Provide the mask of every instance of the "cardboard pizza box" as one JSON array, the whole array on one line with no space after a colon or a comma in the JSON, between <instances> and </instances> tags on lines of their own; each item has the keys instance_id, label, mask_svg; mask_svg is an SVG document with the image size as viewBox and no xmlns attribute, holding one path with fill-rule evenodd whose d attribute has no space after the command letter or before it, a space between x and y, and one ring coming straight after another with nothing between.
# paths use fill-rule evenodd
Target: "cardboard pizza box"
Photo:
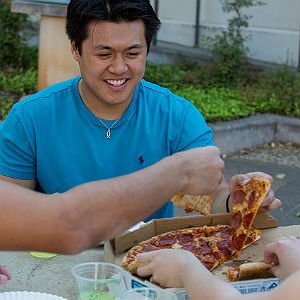
<instances>
[{"instance_id":1,"label":"cardboard pizza box","mask_svg":"<svg viewBox=\"0 0 300 300\"><path fill-rule=\"evenodd\" d=\"M125 232L111 240L105 242L104 251L104 257L105 261L121 265L122 259L130 248L140 242L159 234L173 230L181 229L190 227L206 225L229 224L231 215L229 214L216 214L209 216L195 216L152 220L133 232ZM262 230L262 238L244 250L239 258L242 261L263 261L263 249L266 244L282 236L294 235L300 237L300 225L284 227L277 227L278 223L272 216L267 213L259 213L254 222L255 227ZM280 281L278 278L273 278L269 279L260 279L230 283L234 286L243 294L270 290L279 285ZM126 272L126 282L127 288L145 287L152 287L160 289L157 285L153 284L146 280L133 276L128 272ZM227 262L216 269L213 274L226 281L225 270L227 267L232 265L232 262ZM188 299L184 289L168 289L177 294L178 299Z\"/></svg>"}]
</instances>

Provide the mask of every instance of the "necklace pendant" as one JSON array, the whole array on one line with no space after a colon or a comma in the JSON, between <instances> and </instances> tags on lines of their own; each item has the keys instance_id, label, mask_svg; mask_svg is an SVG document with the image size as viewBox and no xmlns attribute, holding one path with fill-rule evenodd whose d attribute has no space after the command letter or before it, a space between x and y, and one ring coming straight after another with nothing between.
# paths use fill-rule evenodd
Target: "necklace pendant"
<instances>
[{"instance_id":1,"label":"necklace pendant","mask_svg":"<svg viewBox=\"0 0 300 300\"><path fill-rule=\"evenodd\" d=\"M111 133L110 129L108 129L106 133L106 139L110 139Z\"/></svg>"}]
</instances>

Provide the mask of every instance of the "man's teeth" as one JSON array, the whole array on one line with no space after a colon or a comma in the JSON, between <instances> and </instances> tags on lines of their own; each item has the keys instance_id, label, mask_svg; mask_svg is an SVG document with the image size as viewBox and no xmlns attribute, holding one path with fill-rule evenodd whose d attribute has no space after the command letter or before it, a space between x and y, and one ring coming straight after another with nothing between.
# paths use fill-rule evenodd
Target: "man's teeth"
<instances>
[{"instance_id":1,"label":"man's teeth","mask_svg":"<svg viewBox=\"0 0 300 300\"><path fill-rule=\"evenodd\" d=\"M126 79L121 79L123 80L107 80L107 84L108 83L114 86L119 86L125 83Z\"/></svg>"}]
</instances>

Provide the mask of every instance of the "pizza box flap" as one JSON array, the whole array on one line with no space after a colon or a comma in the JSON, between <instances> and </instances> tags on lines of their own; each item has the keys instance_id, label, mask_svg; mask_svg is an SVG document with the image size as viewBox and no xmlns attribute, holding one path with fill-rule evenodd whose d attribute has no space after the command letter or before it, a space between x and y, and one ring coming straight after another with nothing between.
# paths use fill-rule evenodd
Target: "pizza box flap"
<instances>
[{"instance_id":1,"label":"pizza box flap","mask_svg":"<svg viewBox=\"0 0 300 300\"><path fill-rule=\"evenodd\" d=\"M198 226L209 225L225 224L225 225L230 223L231 214L225 213L227 214L221 213L223 214L213 214L209 216L189 216L172 218L162 219L156 219L149 222L144 225L138 229L132 232L127 231L111 240L110 242L114 250L114 254L119 254L127 250L135 245L156 235L170 231L175 230ZM254 226L259 229L273 228L278 226L277 220L267 213L261 213L256 216L256 218L254 222Z\"/></svg>"}]
</instances>

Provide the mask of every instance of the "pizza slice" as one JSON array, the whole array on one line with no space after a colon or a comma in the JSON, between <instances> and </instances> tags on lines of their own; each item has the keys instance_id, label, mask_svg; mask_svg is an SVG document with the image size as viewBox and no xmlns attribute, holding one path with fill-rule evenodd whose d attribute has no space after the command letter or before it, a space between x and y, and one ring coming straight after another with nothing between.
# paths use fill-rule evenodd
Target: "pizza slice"
<instances>
[{"instance_id":1,"label":"pizza slice","mask_svg":"<svg viewBox=\"0 0 300 300\"><path fill-rule=\"evenodd\" d=\"M273 265L271 264L267 264L263 262L250 262L248 263L244 263L238 266L234 267L229 267L226 271L227 279L230 281L235 281L248 280L262 278L270 278L275 277L271 271L271 269Z\"/></svg>"},{"instance_id":2,"label":"pizza slice","mask_svg":"<svg viewBox=\"0 0 300 300\"><path fill-rule=\"evenodd\" d=\"M233 192L232 207L231 227L235 230L232 239L233 245L236 250L233 256L235 258L237 258L241 252L249 236L250 230L256 215L261 204L263 200L267 194L269 190L271 185L270 181L263 177L254 177L245 185L237 189Z\"/></svg>"},{"instance_id":3,"label":"pizza slice","mask_svg":"<svg viewBox=\"0 0 300 300\"><path fill-rule=\"evenodd\" d=\"M131 248L128 252L124 257L122 261L122 267L126 270L133 274L137 274L137 269L143 265L137 261L138 254L162 249L172 249L181 248L178 241L178 237L179 233L188 232L191 230L189 228L184 230L180 230L167 232L150 238L142 242Z\"/></svg>"},{"instance_id":4,"label":"pizza slice","mask_svg":"<svg viewBox=\"0 0 300 300\"><path fill-rule=\"evenodd\" d=\"M171 200L174 204L178 206L182 206L187 213L194 211L198 212L204 215L208 215L211 214L212 199L211 196L207 195L195 195L179 194L174 196Z\"/></svg>"},{"instance_id":5,"label":"pizza slice","mask_svg":"<svg viewBox=\"0 0 300 300\"><path fill-rule=\"evenodd\" d=\"M231 260L236 250L233 245L232 239L234 234L234 229L227 225L216 225L210 226L205 225L201 226L176 230L160 234L142 242L131 248L124 257L122 263L122 267L133 274L136 274L137 268L143 265L136 260L139 253L147 252L162 249L182 249L192 252L205 266L208 270L212 271L220 265L227 261ZM258 230L253 227L250 228L250 233L243 248L247 247L259 239L261 234L259 230Z\"/></svg>"}]
</instances>

